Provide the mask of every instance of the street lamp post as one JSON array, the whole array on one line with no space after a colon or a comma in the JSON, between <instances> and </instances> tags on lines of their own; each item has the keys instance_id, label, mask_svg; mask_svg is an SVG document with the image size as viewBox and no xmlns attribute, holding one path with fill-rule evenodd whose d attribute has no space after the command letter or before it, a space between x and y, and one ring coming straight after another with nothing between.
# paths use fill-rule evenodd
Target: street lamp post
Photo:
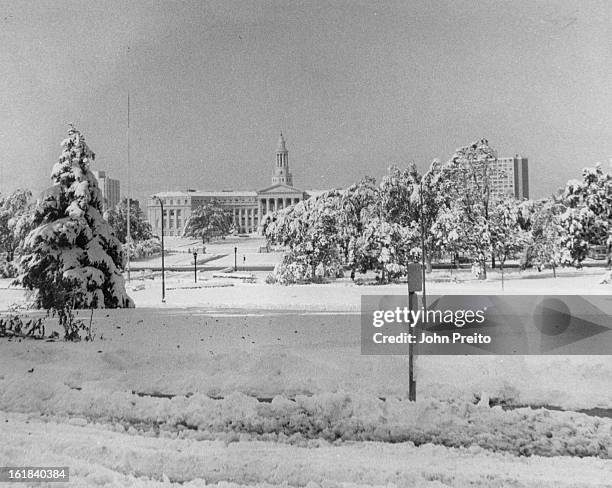
<instances>
[{"instance_id":1,"label":"street lamp post","mask_svg":"<svg viewBox=\"0 0 612 488\"><path fill-rule=\"evenodd\" d=\"M197 283L197 251L195 251L193 252L194 262L194 282Z\"/></svg>"},{"instance_id":2,"label":"street lamp post","mask_svg":"<svg viewBox=\"0 0 612 488\"><path fill-rule=\"evenodd\" d=\"M158 200L160 204L161 210L161 253L162 275L162 302L165 302L165 274L164 251L164 215L163 202L159 196L153 196L153 198Z\"/></svg>"},{"instance_id":3,"label":"street lamp post","mask_svg":"<svg viewBox=\"0 0 612 488\"><path fill-rule=\"evenodd\" d=\"M237 269L237 247L235 247L234 250L235 257L234 264L234 270L236 273Z\"/></svg>"}]
</instances>

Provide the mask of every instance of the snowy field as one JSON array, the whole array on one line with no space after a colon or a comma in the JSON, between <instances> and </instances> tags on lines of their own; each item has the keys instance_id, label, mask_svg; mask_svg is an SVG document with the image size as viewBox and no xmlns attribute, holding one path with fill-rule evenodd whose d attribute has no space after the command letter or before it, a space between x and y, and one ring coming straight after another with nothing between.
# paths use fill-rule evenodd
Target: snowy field
<instances>
[{"instance_id":1,"label":"snowy field","mask_svg":"<svg viewBox=\"0 0 612 488\"><path fill-rule=\"evenodd\" d=\"M264 284L266 272L253 273L257 281L253 284L234 279L213 278L214 272L203 272L198 275L198 283L194 282L193 272L182 273L170 272L167 276L166 304L161 304L161 282L157 273L156 280L135 280L136 290L130 293L138 307L190 307L336 311L360 311L362 294L406 294L406 284L372 285L357 286L348 278L325 284L284 286ZM560 270L558 278L553 278L551 272L530 271L521 273L516 270L506 272L503 291L500 274L496 271L489 273L489 280L483 281L474 280L469 271L434 271L426 285L428 294L548 294L567 295L577 294L611 294L612 286L601 283L606 271L599 268L586 268L582 270Z\"/></svg>"},{"instance_id":2,"label":"snowy field","mask_svg":"<svg viewBox=\"0 0 612 488\"><path fill-rule=\"evenodd\" d=\"M517 487L612 486L612 356L429 356L416 359L418 402L407 402L407 358L402 356L361 356L358 312L361 294L404 294L406 285L357 286L346 280L324 285L275 286L263 284L265 274L258 274L256 283L216 278L206 271L195 284L191 273L168 273L166 303L161 303L160 279L133 280L136 310L97 310L94 316L95 341L88 343L0 340L0 465L64 465L72 468L70 486L300 486ZM546 273L510 273L505 283L505 293L563 294L584 293L610 294L610 285L600 284L602 269L564 270L556 280ZM496 272L485 283L471 280L468 273L454 273L455 283L447 272L434 272L427 290L432 293L501 293L501 283ZM0 283L0 309L24 299L23 291L7 288L7 281Z\"/></svg>"},{"instance_id":3,"label":"snowy field","mask_svg":"<svg viewBox=\"0 0 612 488\"><path fill-rule=\"evenodd\" d=\"M167 252L165 258L165 265L170 268L180 266L193 266L193 250L198 253L197 258L198 266L206 265L218 267L233 267L235 263L235 247L236 251L236 261L239 267L245 266L274 266L282 259L282 253L277 252L267 253L259 253L260 248L266 245L265 239L259 236L239 237L233 236L213 241L206 244L206 253L202 253L202 241L184 238L170 237L165 238L165 248ZM161 255L133 262L133 268L139 270L151 267L161 267Z\"/></svg>"}]
</instances>

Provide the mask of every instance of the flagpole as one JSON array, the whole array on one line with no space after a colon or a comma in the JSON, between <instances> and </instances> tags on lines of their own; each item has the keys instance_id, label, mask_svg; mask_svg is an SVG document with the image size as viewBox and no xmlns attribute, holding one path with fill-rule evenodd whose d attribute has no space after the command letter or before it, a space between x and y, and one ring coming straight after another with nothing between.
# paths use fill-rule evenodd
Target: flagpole
<instances>
[{"instance_id":1,"label":"flagpole","mask_svg":"<svg viewBox=\"0 0 612 488\"><path fill-rule=\"evenodd\" d=\"M127 279L129 282L131 278L130 273L130 254L131 232L131 209L130 166L130 94L128 89L127 102L127 234L126 238L127 248Z\"/></svg>"}]
</instances>

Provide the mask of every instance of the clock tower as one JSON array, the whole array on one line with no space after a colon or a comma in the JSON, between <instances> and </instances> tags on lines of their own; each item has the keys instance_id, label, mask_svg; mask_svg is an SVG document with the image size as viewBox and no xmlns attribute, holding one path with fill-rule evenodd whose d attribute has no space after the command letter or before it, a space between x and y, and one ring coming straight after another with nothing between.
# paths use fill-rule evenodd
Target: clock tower
<instances>
[{"instance_id":1,"label":"clock tower","mask_svg":"<svg viewBox=\"0 0 612 488\"><path fill-rule=\"evenodd\" d=\"M272 184L282 184L290 186L293 186L292 175L289 170L288 153L286 146L286 142L281 131L276 152L276 162L272 179Z\"/></svg>"}]
</instances>

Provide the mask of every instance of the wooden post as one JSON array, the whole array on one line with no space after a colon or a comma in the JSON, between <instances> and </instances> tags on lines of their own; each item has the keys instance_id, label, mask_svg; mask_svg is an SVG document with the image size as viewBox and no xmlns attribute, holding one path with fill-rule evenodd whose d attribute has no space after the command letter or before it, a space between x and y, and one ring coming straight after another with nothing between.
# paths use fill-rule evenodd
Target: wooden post
<instances>
[{"instance_id":1,"label":"wooden post","mask_svg":"<svg viewBox=\"0 0 612 488\"><path fill-rule=\"evenodd\" d=\"M415 291L423 291L422 272L422 266L416 263L408 263L407 268L408 294L408 303L409 311L415 310L418 306ZM410 340L408 353L409 367L408 376L409 374L409 401L416 401L416 380L414 370L415 344ZM415 338L417 335L418 324L415 324L415 326L411 328L411 333Z\"/></svg>"},{"instance_id":2,"label":"wooden post","mask_svg":"<svg viewBox=\"0 0 612 488\"><path fill-rule=\"evenodd\" d=\"M409 343L409 358L408 356L409 364L409 401L416 401L416 380L414 374L414 349L415 345L412 340ZM409 310L411 311L414 309L415 293L409 290ZM412 328L412 333L416 332L416 327Z\"/></svg>"}]
</instances>

